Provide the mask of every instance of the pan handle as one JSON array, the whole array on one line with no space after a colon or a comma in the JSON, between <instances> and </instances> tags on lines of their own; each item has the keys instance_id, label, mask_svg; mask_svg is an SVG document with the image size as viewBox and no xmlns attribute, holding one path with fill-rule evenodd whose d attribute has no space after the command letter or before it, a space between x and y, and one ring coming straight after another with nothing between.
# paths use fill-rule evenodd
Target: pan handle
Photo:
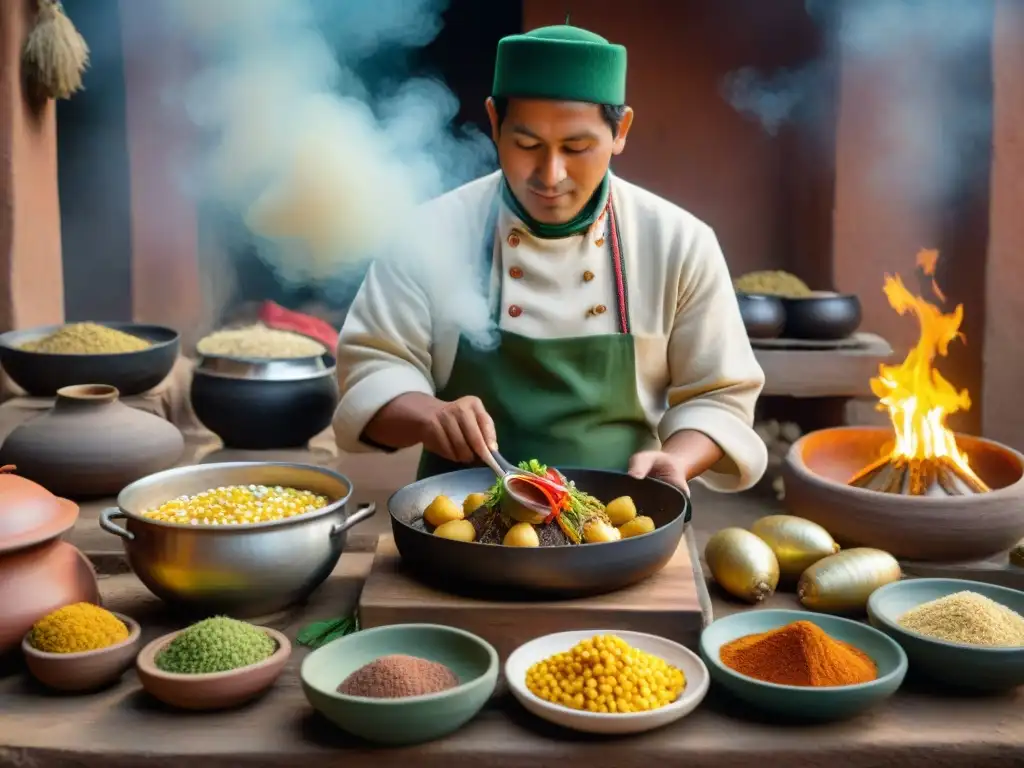
<instances>
[{"instance_id":1,"label":"pan handle","mask_svg":"<svg viewBox=\"0 0 1024 768\"><path fill-rule=\"evenodd\" d=\"M376 503L360 504L357 509L353 514L348 516L342 521L333 526L330 533L330 537L335 537L343 533L353 526L366 520L373 516L376 510Z\"/></svg>"},{"instance_id":2,"label":"pan handle","mask_svg":"<svg viewBox=\"0 0 1024 768\"><path fill-rule=\"evenodd\" d=\"M114 507L102 510L99 517L99 523L101 528L105 531L120 537L127 541L131 541L135 538L134 534L126 529L114 524L111 520L118 519L125 519L126 515L118 508Z\"/></svg>"}]
</instances>

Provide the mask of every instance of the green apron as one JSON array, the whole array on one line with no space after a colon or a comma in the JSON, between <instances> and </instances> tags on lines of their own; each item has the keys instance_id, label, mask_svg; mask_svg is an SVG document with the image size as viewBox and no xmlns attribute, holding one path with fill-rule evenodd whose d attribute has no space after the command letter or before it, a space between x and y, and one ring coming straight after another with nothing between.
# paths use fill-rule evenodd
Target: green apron
<instances>
[{"instance_id":1,"label":"green apron","mask_svg":"<svg viewBox=\"0 0 1024 768\"><path fill-rule=\"evenodd\" d=\"M648 424L637 391L635 348L630 329L624 263L611 194L606 209L610 227L609 250L616 287L620 332L615 334L538 340L501 329L499 344L492 350L480 351L461 336L449 380L436 397L449 402L465 396L478 396L494 421L499 447L504 457L513 463L533 459L552 466L625 471L632 454L651 446L656 438ZM489 215L483 252L483 277L489 287L497 235L497 197ZM420 479L466 467L424 450L417 475ZM496 321L501 310L500 286L494 305Z\"/></svg>"}]
</instances>

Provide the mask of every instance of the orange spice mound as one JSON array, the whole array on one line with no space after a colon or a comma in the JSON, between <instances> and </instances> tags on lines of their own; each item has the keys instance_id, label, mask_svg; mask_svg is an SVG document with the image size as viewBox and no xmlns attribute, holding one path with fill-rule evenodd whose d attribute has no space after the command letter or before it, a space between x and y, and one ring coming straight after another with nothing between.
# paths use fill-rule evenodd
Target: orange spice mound
<instances>
[{"instance_id":1,"label":"orange spice mound","mask_svg":"<svg viewBox=\"0 0 1024 768\"><path fill-rule=\"evenodd\" d=\"M810 687L830 687L860 684L877 679L877 667L870 657L855 647L831 637L815 624L808 621L798 621L768 632L744 636L721 647L720 656L722 663L741 674L774 684Z\"/></svg>"}]
</instances>

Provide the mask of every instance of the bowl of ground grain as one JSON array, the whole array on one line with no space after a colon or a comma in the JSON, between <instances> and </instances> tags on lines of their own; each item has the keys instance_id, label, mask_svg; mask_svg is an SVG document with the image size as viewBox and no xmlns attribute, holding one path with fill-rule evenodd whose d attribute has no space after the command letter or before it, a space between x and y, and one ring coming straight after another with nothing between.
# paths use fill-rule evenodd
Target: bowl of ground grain
<instances>
[{"instance_id":1,"label":"bowl of ground grain","mask_svg":"<svg viewBox=\"0 0 1024 768\"><path fill-rule=\"evenodd\" d=\"M901 645L908 656L911 671L956 688L995 691L1010 689L1024 684L1024 591L962 579L921 578L895 582L876 590L869 599L867 607L870 622Z\"/></svg>"},{"instance_id":2,"label":"bowl of ground grain","mask_svg":"<svg viewBox=\"0 0 1024 768\"><path fill-rule=\"evenodd\" d=\"M140 640L140 625L125 615L111 612L91 603L75 603L55 610L37 621L22 640L22 650L30 673L42 684L56 690L71 692L92 691L116 682L135 660Z\"/></svg>"},{"instance_id":3,"label":"bowl of ground grain","mask_svg":"<svg viewBox=\"0 0 1024 768\"><path fill-rule=\"evenodd\" d=\"M714 682L729 691L734 697L770 714L803 721L825 721L849 718L877 705L892 695L902 683L908 667L906 654L897 643L879 630L853 620L796 610L760 610L734 614L715 621L702 632L700 651Z\"/></svg>"},{"instance_id":4,"label":"bowl of ground grain","mask_svg":"<svg viewBox=\"0 0 1024 768\"><path fill-rule=\"evenodd\" d=\"M191 406L200 422L220 438L226 447L244 450L265 450L299 448L330 425L338 399L334 359L320 342L298 334L258 325L215 332L197 343L198 358L194 367L190 395Z\"/></svg>"},{"instance_id":5,"label":"bowl of ground grain","mask_svg":"<svg viewBox=\"0 0 1024 768\"><path fill-rule=\"evenodd\" d=\"M138 395L154 388L168 376L178 356L180 348L179 334L172 329L156 325L115 322L92 323L84 322L13 331L0 335L0 365L15 384L31 396L52 397L63 387L87 384L103 384L116 387L122 396Z\"/></svg>"},{"instance_id":6,"label":"bowl of ground grain","mask_svg":"<svg viewBox=\"0 0 1024 768\"><path fill-rule=\"evenodd\" d=\"M291 654L291 643L281 632L218 615L198 622L181 631L168 634L149 643L138 655L136 666L141 684L148 693L164 703L177 708L192 710L213 710L237 707L257 697L271 687L280 675Z\"/></svg>"},{"instance_id":7,"label":"bowl of ground grain","mask_svg":"<svg viewBox=\"0 0 1024 768\"><path fill-rule=\"evenodd\" d=\"M497 652L490 644L475 635L453 627L427 624L400 624L359 631L329 643L305 657L300 672L303 690L310 704L322 716L345 731L371 742L389 745L404 745L435 740L456 731L478 714L494 692L499 669Z\"/></svg>"}]
</instances>

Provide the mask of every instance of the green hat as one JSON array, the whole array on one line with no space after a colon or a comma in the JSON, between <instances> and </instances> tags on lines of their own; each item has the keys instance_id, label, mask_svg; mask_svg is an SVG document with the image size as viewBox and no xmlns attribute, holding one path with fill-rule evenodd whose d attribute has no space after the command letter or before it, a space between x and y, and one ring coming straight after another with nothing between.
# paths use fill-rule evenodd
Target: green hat
<instances>
[{"instance_id":1,"label":"green hat","mask_svg":"<svg viewBox=\"0 0 1024 768\"><path fill-rule=\"evenodd\" d=\"M542 98L603 104L624 105L627 59L625 46L610 43L605 38L584 29L566 24L540 28L524 34L507 36L499 41L498 45L492 95L498 97Z\"/></svg>"}]
</instances>

